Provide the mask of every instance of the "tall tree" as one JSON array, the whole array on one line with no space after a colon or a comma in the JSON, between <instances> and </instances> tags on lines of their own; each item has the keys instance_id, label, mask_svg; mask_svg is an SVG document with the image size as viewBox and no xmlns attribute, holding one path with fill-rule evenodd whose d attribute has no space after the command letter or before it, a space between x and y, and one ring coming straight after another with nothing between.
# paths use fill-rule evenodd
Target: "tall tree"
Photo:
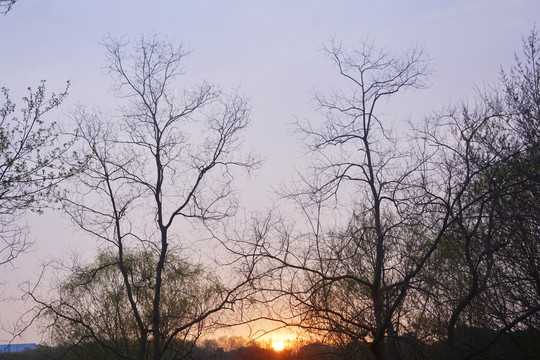
<instances>
[{"instance_id":1,"label":"tall tree","mask_svg":"<svg viewBox=\"0 0 540 360\"><path fill-rule=\"evenodd\" d=\"M380 101L407 89L422 87L429 69L420 52L412 51L396 57L380 51L368 44L358 51L346 51L341 44L333 43L327 50L349 91L334 90L328 95L316 91L315 102L324 118L319 127L314 120L298 124L299 132L304 135L312 158L312 177L303 172L298 182L284 194L296 203L298 211L288 219L274 220L270 217L258 222L259 235L253 245L252 252L270 260L273 266L260 288L288 301L290 311L282 323L300 326L336 344L341 344L349 355L369 351L377 359L401 355L411 350L410 345L425 339L439 339L446 343L446 358L474 356L488 348L498 338L509 331L535 319L537 312L537 266L538 256L537 219L523 213L535 208L531 201L537 191L534 128L528 124L536 119L530 105L535 106L534 80L513 77L515 92L507 91L506 102L500 96L484 95L474 107L464 105L426 119L424 126L417 126L408 135L394 136L390 130L391 125L380 112ZM486 328L495 333L492 339L463 352L456 333L463 325ZM528 57L526 70L519 62L514 74L535 74L535 63ZM507 291L509 281L518 285L520 290ZM530 48L525 54L537 54Z\"/></svg>"},{"instance_id":2,"label":"tall tree","mask_svg":"<svg viewBox=\"0 0 540 360\"><path fill-rule=\"evenodd\" d=\"M392 134L390 121L384 118L381 107L385 101L408 89L417 89L425 86L431 68L422 51L415 49L396 55L384 52L365 42L359 50L348 50L340 43L333 41L326 50L347 90L335 90L328 94L315 92L315 103L323 117L322 125L318 127L316 120L298 124L298 130L305 138L308 150L312 153L312 177L300 173L300 181L285 194L296 203L300 214L292 228L279 221L268 230L261 230L262 235L256 245L262 255L274 260L277 291L288 297L291 305L291 322L317 333L336 344L343 343L352 354L362 348L372 353L376 359L385 359L387 340L403 332L399 319L404 302L417 274L435 247L446 220L437 218L429 225L421 221L423 214L441 206L435 197L426 193L425 159L414 155L406 143ZM277 237L277 242L272 244L271 237Z\"/></svg>"},{"instance_id":3,"label":"tall tree","mask_svg":"<svg viewBox=\"0 0 540 360\"><path fill-rule=\"evenodd\" d=\"M206 82L195 88L178 91L175 86L183 72L182 63L187 53L183 46L160 40L157 36L142 37L134 43L120 39L108 38L105 43L109 71L115 80L117 96L126 101L121 116L108 118L100 112L91 112L82 107L72 116L77 126L74 135L82 146L80 154L91 159L87 170L73 179L71 187L60 200L67 214L79 227L97 240L115 249L115 262L123 282L124 299L128 302L129 315L135 328L138 348L136 359L160 359L166 356L180 334L188 328L200 324L211 315L231 305L249 278L239 278L224 291L214 306L200 313L194 318L184 318L179 315L167 320L163 315L166 305L167 260L179 249L185 248L186 243L176 230L194 222L211 223L234 214L237 202L232 183L236 169L250 171L259 164L253 154L243 152L241 134L248 124L250 110L246 99L236 94L227 94ZM134 251L143 251L151 254L146 265L146 284L132 282L134 274L129 265L129 254ZM46 309L57 317L68 320L72 319L60 307L42 302ZM140 285L149 293L150 301L137 297ZM99 331L90 331L95 341L106 343ZM115 353L123 358L133 358L118 348ZM92 324L79 319L86 328L91 329Z\"/></svg>"}]
</instances>

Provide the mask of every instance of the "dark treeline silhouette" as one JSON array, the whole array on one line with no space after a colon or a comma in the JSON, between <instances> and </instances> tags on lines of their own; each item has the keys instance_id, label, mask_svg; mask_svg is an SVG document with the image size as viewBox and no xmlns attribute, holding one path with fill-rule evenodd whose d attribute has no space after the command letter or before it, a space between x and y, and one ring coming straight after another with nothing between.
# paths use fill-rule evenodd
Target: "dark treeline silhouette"
<instances>
[{"instance_id":1,"label":"dark treeline silhouette","mask_svg":"<svg viewBox=\"0 0 540 360\"><path fill-rule=\"evenodd\" d=\"M205 345L186 346L190 351L181 356L170 357L172 359L213 360L331 360L348 359L352 360L373 359L373 355L366 346L350 344L341 348L336 348L318 343L314 343L285 349L279 352L260 345L256 342L248 345L226 351L223 347L203 346ZM530 329L504 334L490 349L475 357L475 359L537 359L540 352L540 332ZM73 351L68 351L64 348L55 348L43 346L37 349L18 353L1 354L1 358L7 360L75 360L108 359L113 360L122 359L113 353L105 351L96 343L90 343L79 347ZM445 345L442 341L429 344L411 338L403 337L385 344L386 357L390 360L409 359L446 359ZM465 328L459 327L456 331L456 350L464 354L480 349L479 344L490 339L494 336L493 332L485 329Z\"/></svg>"}]
</instances>

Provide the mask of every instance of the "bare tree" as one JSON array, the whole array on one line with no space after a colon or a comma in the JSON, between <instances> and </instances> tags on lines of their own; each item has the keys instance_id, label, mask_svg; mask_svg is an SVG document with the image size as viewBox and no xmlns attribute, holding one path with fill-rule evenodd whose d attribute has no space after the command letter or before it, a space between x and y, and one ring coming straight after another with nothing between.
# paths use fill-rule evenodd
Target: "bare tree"
<instances>
[{"instance_id":1,"label":"bare tree","mask_svg":"<svg viewBox=\"0 0 540 360\"><path fill-rule=\"evenodd\" d=\"M287 225L287 221L264 221L258 242L254 244L260 254L274 261L277 293L290 301L290 318L286 321L317 333L333 343L346 345L352 355L351 346L371 352L377 359L385 358L386 341L406 332L404 322L399 321L407 294L420 270L435 247L446 224L446 217L434 218L428 225L422 218L442 205L435 196L427 195L426 159L413 156L412 150L392 134L391 125L379 109L385 100L405 90L423 88L431 69L421 50L415 49L394 56L366 43L358 50L346 50L342 44L332 41L326 51L337 69L347 91L334 90L328 95L316 91L314 102L325 119L320 127L313 121L298 124L299 131L305 138L308 149L313 156L311 172L314 176L299 174L300 180L284 195L296 203L298 211L293 224Z\"/></svg>"},{"instance_id":2,"label":"bare tree","mask_svg":"<svg viewBox=\"0 0 540 360\"><path fill-rule=\"evenodd\" d=\"M105 44L109 70L116 81L115 93L127 102L119 118L107 118L102 114L81 108L72 116L77 126L74 134L82 146L78 158L90 158L88 170L74 178L66 194L59 194L62 205L73 222L99 242L115 249L115 263L122 279L123 293L135 331L134 340L138 345L137 355L132 357L118 348L111 348L121 358L156 359L167 357L180 335L201 324L210 316L233 305L244 284L249 281L249 273L221 291L213 306L205 309L193 317L173 316L172 320L164 317L167 262L173 254L186 247L186 240L179 236L177 229L195 222L212 223L234 214L238 202L231 184L237 169L249 171L258 166L258 160L250 153L243 152L241 134L248 124L250 110L246 99L236 94L226 94L216 87L206 83L188 90L178 91L174 87L182 72L182 60L188 54L182 45L177 46L153 36L142 38L133 44L123 39L106 39ZM33 296L53 318L77 322L88 331L92 340L106 346L107 338L82 317L73 316L56 302L47 303ZM133 282L134 275L127 256L135 250L152 254L145 270L146 283ZM151 294L150 299L138 297L139 285Z\"/></svg>"},{"instance_id":3,"label":"bare tree","mask_svg":"<svg viewBox=\"0 0 540 360\"><path fill-rule=\"evenodd\" d=\"M365 343L376 358L385 358L385 339L395 337L401 330L396 319L412 281L423 264L433 242L418 242L418 238L425 230L419 220L422 212L417 191L421 179L423 159L415 161L400 139L393 137L388 123L379 110L381 101L404 90L424 87L430 69L422 51L413 49L398 56L385 53L366 43L359 51L345 51L341 44L333 43L327 51L349 87L350 92L334 91L330 96L316 93L315 100L326 120L321 128L314 128L311 123L299 125L316 157L315 172L321 175L307 187L308 191L293 194L302 197L308 196L318 215L312 216L316 266L310 269L310 296L305 303L315 319L323 319L331 331L348 343ZM346 209L340 216L350 219L344 228L339 224L333 229L320 212L329 200ZM405 250L417 247L414 252Z\"/></svg>"},{"instance_id":4,"label":"bare tree","mask_svg":"<svg viewBox=\"0 0 540 360\"><path fill-rule=\"evenodd\" d=\"M281 305L289 304L287 316L282 310L274 310L284 324L299 326L342 348L351 359L370 351L375 358L400 357L417 350L420 342L440 339L448 345L446 357L473 356L487 349L499 337L525 321L531 321L538 311L534 287L536 276L531 270L538 260L535 235L530 233L538 222L515 222L516 218L508 212L508 204L520 197L527 203L535 188L524 184L525 176L518 176L510 169L520 163L523 154L532 152L516 136L513 114L499 97L483 96L476 107L463 106L427 119L423 127L415 126L408 136L395 137L379 109L381 100L409 88L423 87L429 68L420 51L413 50L400 56L390 56L367 44L359 51L348 51L334 41L327 50L349 91L332 91L330 95L315 92L315 103L324 117L322 125L317 127L314 121L297 124L312 155L312 177L305 174L284 195L295 202L297 211L277 220L271 216L258 222L259 235L252 245L253 253L267 258L270 271L259 286ZM462 347L456 340L456 331L462 325L485 326L489 321L495 337L460 354ZM519 281L521 289L532 295L525 301L512 294L496 295L508 286L509 272L526 274L526 280ZM520 227L530 238L530 245L519 250L513 238ZM517 254L520 261L503 261L510 253ZM504 317L499 311L501 302L507 302ZM518 270L517 263L525 264Z\"/></svg>"}]
</instances>

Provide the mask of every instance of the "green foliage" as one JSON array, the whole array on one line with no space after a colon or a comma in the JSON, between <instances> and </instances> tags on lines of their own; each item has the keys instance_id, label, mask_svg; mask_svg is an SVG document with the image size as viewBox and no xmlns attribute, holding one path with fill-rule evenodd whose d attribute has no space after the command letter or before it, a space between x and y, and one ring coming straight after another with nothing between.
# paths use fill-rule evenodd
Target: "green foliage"
<instances>
[{"instance_id":1,"label":"green foliage","mask_svg":"<svg viewBox=\"0 0 540 360\"><path fill-rule=\"evenodd\" d=\"M143 250L124 251L122 263L114 250L109 249L100 252L94 262L88 265L78 267L60 285L60 300L49 308L48 315L55 321L52 329L53 339L60 345L66 348L74 346L73 351L78 354L99 353L98 359L108 353L135 358L139 349L135 344L141 343L140 334L151 330L155 280L154 267L157 262L157 255L151 251ZM197 318L204 307L210 304L218 298L222 289L217 279L200 265L191 264L170 252L167 257L164 269L160 308L160 314L163 336L168 337L178 328L185 326L185 330L179 332L172 343L162 345L169 348L169 355L165 352L164 359L170 358L187 351L185 342L189 337L192 330L189 323ZM144 323L144 328L142 332L132 314L133 309L129 301L123 271L128 274L129 287L133 293L133 297Z\"/></svg>"},{"instance_id":2,"label":"green foliage","mask_svg":"<svg viewBox=\"0 0 540 360\"><path fill-rule=\"evenodd\" d=\"M45 92L45 82L43 81L36 91L28 88L29 95L22 99L24 105L19 116L15 116L16 105L10 99L9 92L6 88L2 88L2 92L5 98L5 103L0 109L0 155L2 160L0 164L0 178L2 189L0 196L2 211L8 211L7 209L19 210L29 208L39 210L39 201L50 194L52 185L58 180L68 175L69 171L58 161L65 152L70 143L59 144L59 136L56 121L46 125L43 117L46 113L59 106L67 95L67 90L58 95L53 94L47 99Z\"/></svg>"},{"instance_id":3,"label":"green foliage","mask_svg":"<svg viewBox=\"0 0 540 360\"><path fill-rule=\"evenodd\" d=\"M450 214L451 222L435 252L423 271L423 307L418 324L427 326L427 336L446 342L446 358L459 358L481 354L489 358L499 358L497 352L502 339L511 339L517 331L538 330L540 325L539 311L540 285L540 207L537 199L540 194L539 122L540 108L540 41L534 29L524 43L524 60L516 56L516 62L509 72L502 72L501 79L504 93L486 94L475 108L465 107L452 118L458 144L465 142L466 146L454 146L458 155L452 167L470 175L455 211Z\"/></svg>"},{"instance_id":4,"label":"green foliage","mask_svg":"<svg viewBox=\"0 0 540 360\"><path fill-rule=\"evenodd\" d=\"M43 80L36 90L28 89L28 95L22 99L23 104L18 114L16 105L10 98L8 89L2 87L1 91L6 100L0 108L0 236L5 246L0 247L0 264L9 262L28 247L26 239L26 229L16 223L17 218L26 211L41 212L46 200L50 200L53 192L59 182L75 173L85 162L80 162L73 166L66 166L63 157L71 146L71 141L62 142L56 122L46 123L44 118L47 113L60 106L67 95L69 82L64 92L57 94L46 95L45 82Z\"/></svg>"}]
</instances>

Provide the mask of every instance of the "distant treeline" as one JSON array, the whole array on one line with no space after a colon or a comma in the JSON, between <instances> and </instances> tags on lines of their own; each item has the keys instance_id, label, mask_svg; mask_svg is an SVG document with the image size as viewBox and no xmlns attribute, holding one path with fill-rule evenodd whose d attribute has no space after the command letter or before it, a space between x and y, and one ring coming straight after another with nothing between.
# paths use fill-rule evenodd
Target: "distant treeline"
<instances>
[{"instance_id":1,"label":"distant treeline","mask_svg":"<svg viewBox=\"0 0 540 360\"><path fill-rule=\"evenodd\" d=\"M298 359L328 360L347 359L353 360L360 359L372 359L370 352L363 344L349 344L341 349L316 343L285 349L279 352L263 347L256 342L249 345L227 351L221 347L186 344L184 354L171 355L167 360L189 359L194 360L289 360ZM533 329L527 329L505 334L488 350L472 359L540 359L540 332ZM112 360L121 359L112 353L108 353L95 343L88 343L73 349L55 347L41 346L36 349L18 353L0 354L0 360L80 360L103 359ZM388 359L443 359L446 355L444 351L445 344L440 342L429 343L421 341L412 337L403 336L401 339L386 343L386 355ZM462 327L457 330L457 342L464 355L479 350L478 344L482 344L493 337L493 331L475 328ZM138 347L133 343L133 350Z\"/></svg>"}]
</instances>

